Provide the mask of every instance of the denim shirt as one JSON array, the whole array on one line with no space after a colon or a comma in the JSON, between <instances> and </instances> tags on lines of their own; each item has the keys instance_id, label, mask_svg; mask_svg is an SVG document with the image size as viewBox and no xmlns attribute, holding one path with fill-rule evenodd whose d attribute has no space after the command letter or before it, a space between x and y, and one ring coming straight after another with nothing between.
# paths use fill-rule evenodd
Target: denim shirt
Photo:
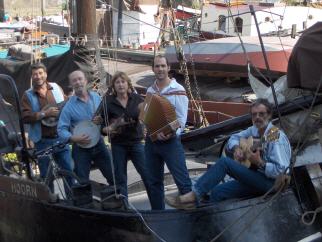
<instances>
[{"instance_id":1,"label":"denim shirt","mask_svg":"<svg viewBox=\"0 0 322 242\"><path fill-rule=\"evenodd\" d=\"M264 143L263 152L263 158L266 163L265 170L258 169L262 172L268 177L271 178L275 178L286 170L290 164L291 154L291 147L288 139L286 135L283 131L279 130L279 136L277 140ZM255 137L259 137L259 133L257 128L254 126L252 126L247 129L231 136L228 142L228 149L232 149L235 145L239 145L240 138L247 138L251 136ZM270 122L267 127L264 133L264 137L268 132L273 126L271 122Z\"/></svg>"},{"instance_id":2,"label":"denim shirt","mask_svg":"<svg viewBox=\"0 0 322 242\"><path fill-rule=\"evenodd\" d=\"M81 121L88 120L92 120L95 113L97 109L101 102L101 98L96 92L89 91L89 101L85 102L75 95L71 97L65 105L60 115L59 122L58 121L57 131L60 138L64 141L68 141L72 135L71 130Z\"/></svg>"},{"instance_id":3,"label":"denim shirt","mask_svg":"<svg viewBox=\"0 0 322 242\"><path fill-rule=\"evenodd\" d=\"M187 119L188 109L188 103L189 101L186 95L165 95L165 94L177 91L185 91L184 87L178 83L177 83L175 79L171 79L170 83L167 87L163 88L161 92L157 92L159 91L154 89L158 86L154 84L152 88L152 86L148 88L147 93L151 93L153 94L158 93L168 99L171 104L175 107L177 118L179 120L180 124L181 127L176 131L177 137L184 130Z\"/></svg>"}]
</instances>

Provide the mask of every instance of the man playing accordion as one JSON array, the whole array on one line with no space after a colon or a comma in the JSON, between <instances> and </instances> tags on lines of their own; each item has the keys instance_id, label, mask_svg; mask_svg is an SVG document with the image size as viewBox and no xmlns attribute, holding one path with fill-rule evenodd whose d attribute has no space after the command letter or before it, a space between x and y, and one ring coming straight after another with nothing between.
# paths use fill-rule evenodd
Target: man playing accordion
<instances>
[{"instance_id":1,"label":"man playing accordion","mask_svg":"<svg viewBox=\"0 0 322 242\"><path fill-rule=\"evenodd\" d=\"M161 55L157 55L152 64L152 68L156 79L154 83L147 91L147 95L152 94L156 94L167 99L174 108L177 121L180 126L176 131L170 132L160 132L156 133L155 138L151 139L149 127L146 138L145 149L147 170L149 175L148 180L151 199L151 207L155 210L162 210L165 208L164 197L164 186L163 182L164 178L164 163L166 163L169 170L172 175L181 195L185 194L191 191L191 182L186 165L185 156L183 148L180 139L180 134L184 128L187 119L188 107L188 99L184 87L175 81L167 76L170 69L167 59ZM162 115L157 109L153 115Z\"/></svg>"}]
</instances>

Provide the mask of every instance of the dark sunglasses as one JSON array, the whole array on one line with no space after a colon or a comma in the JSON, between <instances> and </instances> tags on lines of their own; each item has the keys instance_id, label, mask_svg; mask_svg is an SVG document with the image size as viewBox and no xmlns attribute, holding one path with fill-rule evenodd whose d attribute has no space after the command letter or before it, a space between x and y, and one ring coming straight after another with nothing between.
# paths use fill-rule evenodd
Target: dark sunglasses
<instances>
[{"instance_id":1,"label":"dark sunglasses","mask_svg":"<svg viewBox=\"0 0 322 242\"><path fill-rule=\"evenodd\" d=\"M265 117L267 113L268 112L253 112L255 113L252 112L251 114L252 118L256 118L258 116L261 118Z\"/></svg>"}]
</instances>

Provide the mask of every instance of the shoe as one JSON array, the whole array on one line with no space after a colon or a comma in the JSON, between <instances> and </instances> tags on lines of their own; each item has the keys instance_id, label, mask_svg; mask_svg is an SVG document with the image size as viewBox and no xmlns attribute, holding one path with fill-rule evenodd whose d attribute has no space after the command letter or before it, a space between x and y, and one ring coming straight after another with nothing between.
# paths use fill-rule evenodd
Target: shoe
<instances>
[{"instance_id":1,"label":"shoe","mask_svg":"<svg viewBox=\"0 0 322 242\"><path fill-rule=\"evenodd\" d=\"M168 205L177 209L181 209L186 210L195 209L196 207L196 203L195 201L187 202L182 202L180 198L180 196L174 196L176 197L170 196L166 196L165 199L165 201Z\"/></svg>"}]
</instances>

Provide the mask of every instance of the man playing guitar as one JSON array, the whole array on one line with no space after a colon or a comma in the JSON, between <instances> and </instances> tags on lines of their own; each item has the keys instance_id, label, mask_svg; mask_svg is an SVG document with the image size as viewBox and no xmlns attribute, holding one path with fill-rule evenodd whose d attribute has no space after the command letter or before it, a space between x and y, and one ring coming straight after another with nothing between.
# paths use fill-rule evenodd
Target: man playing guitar
<instances>
[{"instance_id":1,"label":"man playing guitar","mask_svg":"<svg viewBox=\"0 0 322 242\"><path fill-rule=\"evenodd\" d=\"M185 209L195 207L197 202L206 194L210 194L210 202L218 202L227 199L251 196L263 194L273 189L276 178L283 174L285 174L290 163L291 155L291 149L289 141L284 132L280 130L270 122L272 115L272 105L265 99L259 99L251 105L251 114L253 126L249 128L231 136L228 142L228 150L232 151L234 159L227 157L222 157L204 174L198 180L194 186L192 192L174 198L170 197L166 201L173 207ZM252 136L267 139L260 149L250 149L242 150L240 141ZM250 169L241 163L246 157L255 169ZM235 179L219 184L227 174Z\"/></svg>"}]
</instances>

